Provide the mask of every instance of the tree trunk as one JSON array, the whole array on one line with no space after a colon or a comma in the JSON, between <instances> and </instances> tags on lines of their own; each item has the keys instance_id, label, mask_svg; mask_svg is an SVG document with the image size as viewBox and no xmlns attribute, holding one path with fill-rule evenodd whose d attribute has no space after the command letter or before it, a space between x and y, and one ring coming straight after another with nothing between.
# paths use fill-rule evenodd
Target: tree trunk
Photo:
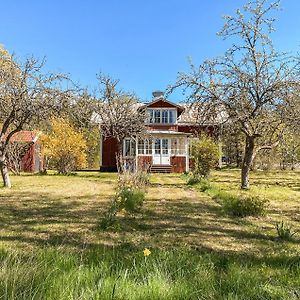
<instances>
[{"instance_id":1,"label":"tree trunk","mask_svg":"<svg viewBox=\"0 0 300 300\"><path fill-rule=\"evenodd\" d=\"M249 189L250 185L249 184L249 173L251 166L253 158L254 152L254 140L255 138L251 136L247 136L246 139L245 151L243 160L242 164L241 177L241 188L244 189Z\"/></svg>"},{"instance_id":2,"label":"tree trunk","mask_svg":"<svg viewBox=\"0 0 300 300\"><path fill-rule=\"evenodd\" d=\"M11 183L9 175L9 173L5 156L2 156L0 159L0 165L1 173L3 181L3 183L4 187L11 188Z\"/></svg>"}]
</instances>

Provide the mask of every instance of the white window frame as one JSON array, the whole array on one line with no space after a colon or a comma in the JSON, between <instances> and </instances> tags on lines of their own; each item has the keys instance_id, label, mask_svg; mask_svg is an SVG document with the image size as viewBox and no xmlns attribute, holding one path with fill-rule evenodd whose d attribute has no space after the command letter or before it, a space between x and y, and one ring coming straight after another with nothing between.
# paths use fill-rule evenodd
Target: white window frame
<instances>
[{"instance_id":1,"label":"white window frame","mask_svg":"<svg viewBox=\"0 0 300 300\"><path fill-rule=\"evenodd\" d=\"M186 143L187 145L187 138L183 137L175 137L177 138L172 137L171 140L171 156L176 156L185 157L187 154ZM172 149L173 140L176 140L176 149ZM180 139L183 143L182 148L179 148L179 141Z\"/></svg>"},{"instance_id":2,"label":"white window frame","mask_svg":"<svg viewBox=\"0 0 300 300\"><path fill-rule=\"evenodd\" d=\"M137 156L152 156L153 150L153 140L150 138L146 138L144 139L138 139L138 143L137 142L138 148ZM143 149L139 148L140 143L139 142L142 140L143 142ZM148 145L148 149L146 149L146 145ZM142 150L141 152L140 154L140 150Z\"/></svg>"},{"instance_id":3,"label":"white window frame","mask_svg":"<svg viewBox=\"0 0 300 300\"><path fill-rule=\"evenodd\" d=\"M172 125L177 124L177 108L149 108L147 109L147 113L148 119L147 117L146 123L152 125ZM162 113L163 111L167 111L167 123L163 123L162 121L163 121ZM160 111L160 118L159 116L160 121L158 122L156 122L155 117L155 111ZM174 122L170 123L170 111L174 111L175 112L174 117ZM152 120L153 122L150 121Z\"/></svg>"},{"instance_id":4,"label":"white window frame","mask_svg":"<svg viewBox=\"0 0 300 300\"><path fill-rule=\"evenodd\" d=\"M136 154L137 149L136 148L136 141L134 139L130 138L125 138L123 141L123 157L126 158L131 158L136 157L137 153ZM129 155L125 155L126 147L125 149L126 145L126 141L129 141L130 143Z\"/></svg>"}]
</instances>

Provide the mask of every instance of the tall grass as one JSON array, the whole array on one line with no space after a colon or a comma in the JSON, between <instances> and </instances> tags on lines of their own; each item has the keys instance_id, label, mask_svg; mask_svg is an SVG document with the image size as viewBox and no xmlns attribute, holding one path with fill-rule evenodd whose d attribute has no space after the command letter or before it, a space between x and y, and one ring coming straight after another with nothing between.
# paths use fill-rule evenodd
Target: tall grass
<instances>
[{"instance_id":1,"label":"tall grass","mask_svg":"<svg viewBox=\"0 0 300 300\"><path fill-rule=\"evenodd\" d=\"M152 249L151 255L145 258L141 249L115 248L99 248L74 253L63 249L47 249L25 254L12 250L8 251L2 250L0 254L0 299L97 299L101 300L110 299L213 299L297 299L296 296L300 294L299 282L300 278L299 260L281 259L279 264L265 260L264 264L247 259L211 254L203 254L197 251L183 248L174 250L162 250Z\"/></svg>"}]
</instances>

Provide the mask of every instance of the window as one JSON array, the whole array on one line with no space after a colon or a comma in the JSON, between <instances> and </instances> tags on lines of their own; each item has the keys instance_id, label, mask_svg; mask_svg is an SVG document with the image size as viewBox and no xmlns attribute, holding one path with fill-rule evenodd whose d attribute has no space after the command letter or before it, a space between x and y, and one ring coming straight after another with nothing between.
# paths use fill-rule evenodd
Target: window
<instances>
[{"instance_id":1,"label":"window","mask_svg":"<svg viewBox=\"0 0 300 300\"><path fill-rule=\"evenodd\" d=\"M185 143L185 138L172 138L171 143L171 154L174 155L184 155L186 154Z\"/></svg>"},{"instance_id":2,"label":"window","mask_svg":"<svg viewBox=\"0 0 300 300\"><path fill-rule=\"evenodd\" d=\"M154 114L155 118L153 119L155 119L155 123L161 123L161 110L154 110Z\"/></svg>"},{"instance_id":3,"label":"window","mask_svg":"<svg viewBox=\"0 0 300 300\"><path fill-rule=\"evenodd\" d=\"M149 124L154 123L154 110L148 110L148 122L151 123Z\"/></svg>"},{"instance_id":4,"label":"window","mask_svg":"<svg viewBox=\"0 0 300 300\"><path fill-rule=\"evenodd\" d=\"M148 114L147 118L147 122L150 124L174 124L176 123L177 113L176 109L163 109L157 108L159 109L148 109L147 115Z\"/></svg>"},{"instance_id":5,"label":"window","mask_svg":"<svg viewBox=\"0 0 300 300\"><path fill-rule=\"evenodd\" d=\"M145 142L145 154L152 154L152 140L150 139L146 139Z\"/></svg>"},{"instance_id":6,"label":"window","mask_svg":"<svg viewBox=\"0 0 300 300\"><path fill-rule=\"evenodd\" d=\"M150 139L139 139L138 142L138 154L144 155L143 154L147 155L152 154L152 140Z\"/></svg>"},{"instance_id":7,"label":"window","mask_svg":"<svg viewBox=\"0 0 300 300\"><path fill-rule=\"evenodd\" d=\"M125 157L135 156L136 154L136 145L135 140L127 138L127 139L124 140L124 148L123 153Z\"/></svg>"},{"instance_id":8,"label":"window","mask_svg":"<svg viewBox=\"0 0 300 300\"><path fill-rule=\"evenodd\" d=\"M171 143L171 153L172 155L176 155L177 153L177 138L172 138Z\"/></svg>"},{"instance_id":9,"label":"window","mask_svg":"<svg viewBox=\"0 0 300 300\"><path fill-rule=\"evenodd\" d=\"M169 111L167 110L162 110L162 123L167 124L165 123L169 123L168 117L169 113Z\"/></svg>"},{"instance_id":10,"label":"window","mask_svg":"<svg viewBox=\"0 0 300 300\"><path fill-rule=\"evenodd\" d=\"M160 139L155 139L155 154L160 154L161 152L161 144Z\"/></svg>"},{"instance_id":11,"label":"window","mask_svg":"<svg viewBox=\"0 0 300 300\"><path fill-rule=\"evenodd\" d=\"M185 153L185 139L183 138L179 138L178 141L178 149L177 147L178 151L177 154L180 155L184 155Z\"/></svg>"},{"instance_id":12,"label":"window","mask_svg":"<svg viewBox=\"0 0 300 300\"><path fill-rule=\"evenodd\" d=\"M144 148L145 144L143 139L139 139L138 142L138 154L144 154Z\"/></svg>"},{"instance_id":13,"label":"window","mask_svg":"<svg viewBox=\"0 0 300 300\"><path fill-rule=\"evenodd\" d=\"M174 124L176 121L176 116L175 118L176 111L174 110L169 110L169 122L170 124Z\"/></svg>"},{"instance_id":14,"label":"window","mask_svg":"<svg viewBox=\"0 0 300 300\"><path fill-rule=\"evenodd\" d=\"M168 139L162 139L162 154L168 154Z\"/></svg>"}]
</instances>

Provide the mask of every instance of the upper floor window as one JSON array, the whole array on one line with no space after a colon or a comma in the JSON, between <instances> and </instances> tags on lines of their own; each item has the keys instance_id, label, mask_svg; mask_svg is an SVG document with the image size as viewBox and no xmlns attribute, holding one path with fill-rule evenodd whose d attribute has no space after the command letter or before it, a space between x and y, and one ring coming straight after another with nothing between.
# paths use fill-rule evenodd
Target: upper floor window
<instances>
[{"instance_id":1,"label":"upper floor window","mask_svg":"<svg viewBox=\"0 0 300 300\"><path fill-rule=\"evenodd\" d=\"M156 109L148 109L148 123L153 124L174 124L176 123L177 115L177 110L175 109L168 109L162 108L158 108Z\"/></svg>"}]
</instances>

